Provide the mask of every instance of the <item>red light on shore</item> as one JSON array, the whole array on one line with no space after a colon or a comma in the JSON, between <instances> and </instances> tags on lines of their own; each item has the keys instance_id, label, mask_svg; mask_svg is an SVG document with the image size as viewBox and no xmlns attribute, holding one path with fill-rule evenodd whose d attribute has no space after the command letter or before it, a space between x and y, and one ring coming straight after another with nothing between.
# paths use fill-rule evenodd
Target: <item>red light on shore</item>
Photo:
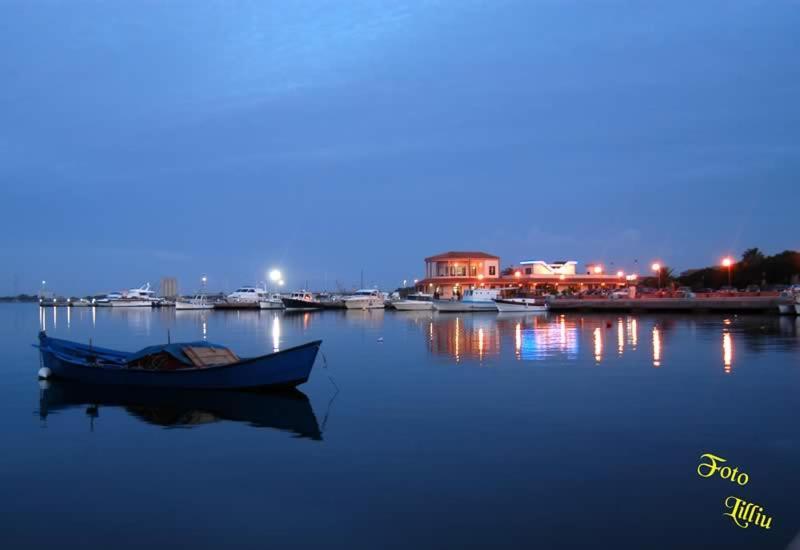
<instances>
[{"instance_id":1,"label":"red light on shore","mask_svg":"<svg viewBox=\"0 0 800 550\"><path fill-rule=\"evenodd\" d=\"M660 271L661 267L662 266L658 263L653 263L651 267L652 270L658 272L656 271Z\"/></svg>"},{"instance_id":2,"label":"red light on shore","mask_svg":"<svg viewBox=\"0 0 800 550\"><path fill-rule=\"evenodd\" d=\"M522 275L520 271L515 271L514 276L517 278L521 277L521 275Z\"/></svg>"},{"instance_id":3,"label":"red light on shore","mask_svg":"<svg viewBox=\"0 0 800 550\"><path fill-rule=\"evenodd\" d=\"M726 257L722 259L722 266L725 267L730 267L733 263L733 262L732 258L728 257Z\"/></svg>"}]
</instances>

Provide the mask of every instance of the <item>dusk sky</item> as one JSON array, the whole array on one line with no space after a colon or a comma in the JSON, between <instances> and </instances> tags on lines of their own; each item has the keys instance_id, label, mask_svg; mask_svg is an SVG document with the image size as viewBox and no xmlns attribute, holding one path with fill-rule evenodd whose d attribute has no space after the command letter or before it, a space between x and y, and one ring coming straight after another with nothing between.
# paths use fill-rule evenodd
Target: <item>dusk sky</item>
<instances>
[{"instance_id":1,"label":"dusk sky","mask_svg":"<svg viewBox=\"0 0 800 550\"><path fill-rule=\"evenodd\" d=\"M767 254L800 247L800 3L793 1L648 2L452 0L61 2L0 0L0 294L37 291L43 278L50 289L63 294L101 293L177 276L182 291L190 292L206 272L213 290L261 281L271 266L284 270L288 289L358 284L362 267L366 283L390 289L423 273L423 257L448 250L481 250L501 256L503 266L525 259L599 261L628 271L657 259L679 270L716 263L723 254L759 245Z\"/></svg>"}]
</instances>

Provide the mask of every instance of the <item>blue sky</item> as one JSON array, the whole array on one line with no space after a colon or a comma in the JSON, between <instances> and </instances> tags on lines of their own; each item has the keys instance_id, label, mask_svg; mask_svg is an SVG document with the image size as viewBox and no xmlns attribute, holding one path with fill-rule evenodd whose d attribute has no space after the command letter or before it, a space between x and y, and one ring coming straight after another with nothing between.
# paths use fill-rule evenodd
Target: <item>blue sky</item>
<instances>
[{"instance_id":1,"label":"blue sky","mask_svg":"<svg viewBox=\"0 0 800 550\"><path fill-rule=\"evenodd\" d=\"M42 278L59 293L107 292L174 274L188 292L205 272L216 289L262 280L268 267L282 267L290 287L357 284L363 267L366 282L389 288L422 273L424 256L451 249L478 249L501 255L504 265L524 259L600 261L625 269L657 259L680 270L712 263L725 253L757 245L769 253L798 247L797 203L800 198L800 4L792 1L648 2L554 1L203 1L58 2L2 0L0 10L0 294L36 290Z\"/></svg>"}]
</instances>

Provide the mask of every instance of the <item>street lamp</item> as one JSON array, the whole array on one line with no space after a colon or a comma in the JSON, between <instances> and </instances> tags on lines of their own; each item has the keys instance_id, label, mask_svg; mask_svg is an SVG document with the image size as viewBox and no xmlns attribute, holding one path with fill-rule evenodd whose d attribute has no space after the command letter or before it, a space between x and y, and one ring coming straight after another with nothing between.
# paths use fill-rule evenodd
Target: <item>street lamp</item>
<instances>
[{"instance_id":1,"label":"street lamp","mask_svg":"<svg viewBox=\"0 0 800 550\"><path fill-rule=\"evenodd\" d=\"M658 287L660 290L661 286L661 265L658 263L653 263L651 267L654 272L657 272L658 276Z\"/></svg>"},{"instance_id":2,"label":"street lamp","mask_svg":"<svg viewBox=\"0 0 800 550\"><path fill-rule=\"evenodd\" d=\"M728 268L728 286L732 288L732 275L733 259L730 257L725 257L722 261L722 266Z\"/></svg>"},{"instance_id":3,"label":"street lamp","mask_svg":"<svg viewBox=\"0 0 800 550\"><path fill-rule=\"evenodd\" d=\"M603 267L600 265L595 265L593 268L593 272L596 274L601 274L603 270Z\"/></svg>"},{"instance_id":4,"label":"street lamp","mask_svg":"<svg viewBox=\"0 0 800 550\"><path fill-rule=\"evenodd\" d=\"M617 272L617 276L620 278L622 278L624 276L624 272L621 270Z\"/></svg>"}]
</instances>

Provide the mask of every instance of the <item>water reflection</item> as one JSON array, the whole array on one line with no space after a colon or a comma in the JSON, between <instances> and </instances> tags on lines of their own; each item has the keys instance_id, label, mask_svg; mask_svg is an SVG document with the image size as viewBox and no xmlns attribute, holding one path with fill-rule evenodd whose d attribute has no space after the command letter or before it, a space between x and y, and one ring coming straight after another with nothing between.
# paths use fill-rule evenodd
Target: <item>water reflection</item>
<instances>
[{"instance_id":1,"label":"water reflection","mask_svg":"<svg viewBox=\"0 0 800 550\"><path fill-rule=\"evenodd\" d=\"M434 354L451 356L459 363L464 357L473 358L481 361L487 356L499 354L500 348L500 328L496 319L492 316L438 316L430 321L428 325L429 335L428 341L429 349Z\"/></svg>"},{"instance_id":2,"label":"water reflection","mask_svg":"<svg viewBox=\"0 0 800 550\"><path fill-rule=\"evenodd\" d=\"M722 342L723 354L723 366L725 374L730 374L732 370L733 352L733 341L730 332L726 330L723 330L723 338Z\"/></svg>"},{"instance_id":3,"label":"water reflection","mask_svg":"<svg viewBox=\"0 0 800 550\"><path fill-rule=\"evenodd\" d=\"M281 319L278 314L274 314L272 322L272 326L271 330L272 336L273 352L278 352L280 348L281 326Z\"/></svg>"},{"instance_id":4,"label":"water reflection","mask_svg":"<svg viewBox=\"0 0 800 550\"><path fill-rule=\"evenodd\" d=\"M594 352L595 362L599 364L602 360L603 346L602 333L601 329L598 327L593 330Z\"/></svg>"},{"instance_id":5,"label":"water reflection","mask_svg":"<svg viewBox=\"0 0 800 550\"><path fill-rule=\"evenodd\" d=\"M92 386L60 382L42 382L38 413L42 421L47 425L51 414L85 406L90 426L95 427L102 414L102 408L120 408L134 418L145 423L170 428L191 428L224 420L246 423L254 427L271 428L292 433L297 437L318 440L322 440L322 433L307 396L299 390L277 393L256 393L221 391L199 391Z\"/></svg>"},{"instance_id":6,"label":"water reflection","mask_svg":"<svg viewBox=\"0 0 800 550\"><path fill-rule=\"evenodd\" d=\"M653 327L652 334L653 363L654 367L661 367L661 331L657 325Z\"/></svg>"}]
</instances>

